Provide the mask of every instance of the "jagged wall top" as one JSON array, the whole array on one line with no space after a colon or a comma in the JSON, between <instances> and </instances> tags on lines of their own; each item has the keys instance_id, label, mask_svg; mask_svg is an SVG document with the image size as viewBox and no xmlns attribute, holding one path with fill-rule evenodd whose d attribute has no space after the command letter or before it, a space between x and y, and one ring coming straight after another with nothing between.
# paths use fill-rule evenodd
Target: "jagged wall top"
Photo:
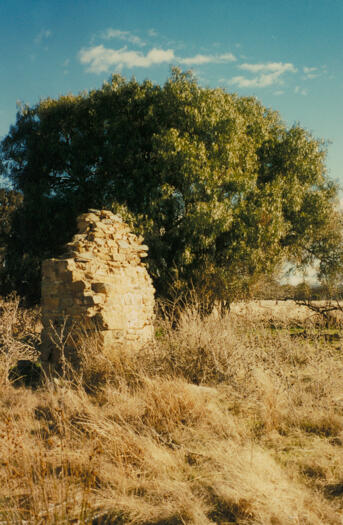
<instances>
[{"instance_id":1,"label":"jagged wall top","mask_svg":"<svg viewBox=\"0 0 343 525\"><path fill-rule=\"evenodd\" d=\"M70 257L79 262L86 262L91 259L95 258L117 265L124 266L130 264L139 264L141 258L147 257L148 246L142 244L144 238L131 233L130 229L123 221L120 216L114 214L107 210L100 210L90 209L89 212L80 215L77 219L78 232L66 246L67 251L64 257Z\"/></svg>"}]
</instances>

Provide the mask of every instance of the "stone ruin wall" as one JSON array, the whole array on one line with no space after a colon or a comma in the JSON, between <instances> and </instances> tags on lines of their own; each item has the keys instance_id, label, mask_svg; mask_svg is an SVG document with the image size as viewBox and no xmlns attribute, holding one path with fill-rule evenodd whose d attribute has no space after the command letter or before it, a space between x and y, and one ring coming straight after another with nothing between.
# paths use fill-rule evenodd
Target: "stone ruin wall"
<instances>
[{"instance_id":1,"label":"stone ruin wall","mask_svg":"<svg viewBox=\"0 0 343 525\"><path fill-rule=\"evenodd\" d=\"M61 350L53 343L65 324L70 335L64 353L75 352L77 338L75 334L80 331L97 335L97 340L102 352L109 356L122 347L138 348L153 338L154 302L154 290L151 279L141 259L147 256L148 247L142 244L144 238L134 235L120 217L109 211L91 210L77 218L78 232L66 246L67 253L59 258L44 260L42 267L42 292L43 340L42 361L46 364L55 365L60 362Z\"/></svg>"}]
</instances>

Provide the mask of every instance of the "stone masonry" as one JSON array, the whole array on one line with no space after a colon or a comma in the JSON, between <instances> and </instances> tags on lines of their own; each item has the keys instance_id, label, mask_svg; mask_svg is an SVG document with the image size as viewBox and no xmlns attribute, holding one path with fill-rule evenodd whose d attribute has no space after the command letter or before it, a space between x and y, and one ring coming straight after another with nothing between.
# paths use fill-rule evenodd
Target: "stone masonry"
<instances>
[{"instance_id":1,"label":"stone masonry","mask_svg":"<svg viewBox=\"0 0 343 525\"><path fill-rule=\"evenodd\" d=\"M62 349L66 356L71 356L77 352L77 334L83 333L97 335L101 350L109 357L120 348L138 348L153 338L154 300L154 290L151 279L141 259L147 256L148 247L142 244L143 238L134 235L120 217L109 211L90 210L77 218L78 232L66 246L66 254L58 258L44 260L42 267L42 309L43 323L42 346L42 362L54 367L60 362ZM62 326L69 335L64 348L62 342ZM55 343L60 337L60 343Z\"/></svg>"}]
</instances>

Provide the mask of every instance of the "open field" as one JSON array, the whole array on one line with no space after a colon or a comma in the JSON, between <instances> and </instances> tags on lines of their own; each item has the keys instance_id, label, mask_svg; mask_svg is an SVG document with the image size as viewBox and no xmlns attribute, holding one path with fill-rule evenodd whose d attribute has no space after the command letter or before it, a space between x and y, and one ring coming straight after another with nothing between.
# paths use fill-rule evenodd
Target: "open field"
<instances>
[{"instance_id":1,"label":"open field","mask_svg":"<svg viewBox=\"0 0 343 525\"><path fill-rule=\"evenodd\" d=\"M307 307L299 305L293 300L258 300L254 301L232 303L231 311L236 315L248 318L258 322L266 322L270 321L275 323L279 323L287 325L294 324L309 325L324 321ZM342 307L342 311L331 312L332 319L343 323L343 305L338 303L339 307ZM323 301L311 301L314 306L325 306L329 302Z\"/></svg>"},{"instance_id":2,"label":"open field","mask_svg":"<svg viewBox=\"0 0 343 525\"><path fill-rule=\"evenodd\" d=\"M311 337L293 336L293 317L277 304L234 306L228 316L199 318L196 308L190 306L183 311L176 325L165 319L156 322L156 343L135 354L121 353L110 363L97 350L95 340L84 340L80 348L82 362L78 372L67 370L64 377L45 379L36 389L8 379L9 372L18 359L36 358L39 341L39 310L20 310L16 299L3 303L0 328L0 523L58 524L63 523L174 525L183 524L336 525L343 523L343 362L340 340L334 345L322 337L321 329L309 325L306 317L301 319ZM283 323L282 329L271 328L269 320L274 318L274 326ZM261 315L267 307L274 315Z\"/></svg>"}]
</instances>

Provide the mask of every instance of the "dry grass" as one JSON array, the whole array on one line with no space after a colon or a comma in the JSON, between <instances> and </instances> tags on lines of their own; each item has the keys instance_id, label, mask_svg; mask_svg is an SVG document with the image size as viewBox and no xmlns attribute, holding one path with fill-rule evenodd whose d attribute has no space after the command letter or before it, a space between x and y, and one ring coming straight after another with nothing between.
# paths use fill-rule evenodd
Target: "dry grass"
<instances>
[{"instance_id":1,"label":"dry grass","mask_svg":"<svg viewBox=\"0 0 343 525\"><path fill-rule=\"evenodd\" d=\"M237 302L232 305L231 310L235 315L252 320L256 322L270 322L278 324L310 326L316 324L321 324L325 321L323 317L303 305L298 304L295 300L256 300L247 302ZM342 326L343 320L343 302L329 301L321 301L311 301L314 306L323 307L336 306L338 310L330 312L329 317L332 325L338 325Z\"/></svg>"},{"instance_id":2,"label":"dry grass","mask_svg":"<svg viewBox=\"0 0 343 525\"><path fill-rule=\"evenodd\" d=\"M157 342L139 353L119 354L110 363L97 349L96 340L84 339L80 348L82 357L80 369L58 378L46 378L36 390L8 381L8 372L18 358L34 358L39 335L33 329L37 324L37 312L21 311L16 299L3 304L0 334L0 523L58 524L67 523L166 525L195 524L335 525L342 524L343 464L343 363L341 352L314 334L310 339L292 337L288 330L270 330L263 319L253 320L242 312L221 318L213 316L201 319L195 308L184 309L175 328L169 320L160 320L157 327Z\"/></svg>"}]
</instances>

